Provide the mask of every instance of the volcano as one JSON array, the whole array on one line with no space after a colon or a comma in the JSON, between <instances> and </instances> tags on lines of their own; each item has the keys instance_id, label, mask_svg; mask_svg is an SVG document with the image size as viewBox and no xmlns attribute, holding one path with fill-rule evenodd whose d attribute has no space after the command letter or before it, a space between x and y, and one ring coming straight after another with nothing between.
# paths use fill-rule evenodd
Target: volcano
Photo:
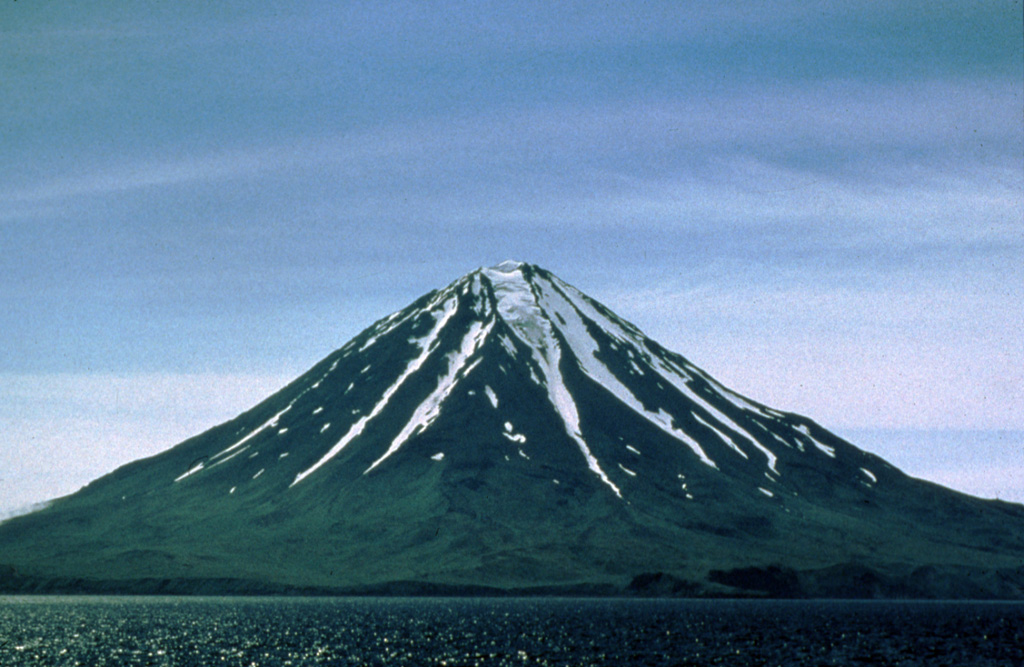
<instances>
[{"instance_id":1,"label":"volcano","mask_svg":"<svg viewBox=\"0 0 1024 667\"><path fill-rule=\"evenodd\" d=\"M718 596L1024 598L1024 505L977 499L908 476L882 459L855 447L806 417L779 411L737 394L548 271L529 264L506 262L472 272L372 325L290 384L241 415L155 456L128 464L38 511L0 524L0 590L30 592L578 594Z\"/></svg>"}]
</instances>

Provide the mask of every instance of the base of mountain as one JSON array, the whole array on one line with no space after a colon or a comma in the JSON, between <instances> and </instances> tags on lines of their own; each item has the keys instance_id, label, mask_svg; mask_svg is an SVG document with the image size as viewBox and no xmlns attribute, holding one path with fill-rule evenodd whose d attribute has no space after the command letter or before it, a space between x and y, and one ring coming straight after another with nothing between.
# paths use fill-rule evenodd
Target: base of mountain
<instances>
[{"instance_id":1,"label":"base of mountain","mask_svg":"<svg viewBox=\"0 0 1024 667\"><path fill-rule=\"evenodd\" d=\"M233 578L145 578L126 580L102 580L65 577L44 578L20 575L13 567L0 566L0 594L47 595L297 596L474 597L599 597L820 599L922 599L1024 600L1024 567L986 570L974 568L923 566L901 574L885 573L860 564L849 563L822 569L799 571L782 566L752 567L711 571L706 581L693 581L662 572L641 573L624 585L605 583L583 583L504 588L494 586L413 581L400 581L333 587L311 587Z\"/></svg>"}]
</instances>

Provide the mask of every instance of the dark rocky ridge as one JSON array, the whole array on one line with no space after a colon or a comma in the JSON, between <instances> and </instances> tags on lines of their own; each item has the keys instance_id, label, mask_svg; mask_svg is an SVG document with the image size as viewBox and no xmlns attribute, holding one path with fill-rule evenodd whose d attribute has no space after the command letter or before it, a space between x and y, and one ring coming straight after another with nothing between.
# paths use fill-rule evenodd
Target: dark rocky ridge
<instances>
[{"instance_id":1,"label":"dark rocky ridge","mask_svg":"<svg viewBox=\"0 0 1024 667\"><path fill-rule=\"evenodd\" d=\"M669 352L603 307L538 267L508 263L469 274L374 325L273 396L241 415L154 457L129 464L42 510L0 524L0 591L57 592L343 594L536 594L811 597L1024 598L1024 506L974 498L912 478L801 416L773 410L729 391L679 355Z\"/></svg>"}]
</instances>

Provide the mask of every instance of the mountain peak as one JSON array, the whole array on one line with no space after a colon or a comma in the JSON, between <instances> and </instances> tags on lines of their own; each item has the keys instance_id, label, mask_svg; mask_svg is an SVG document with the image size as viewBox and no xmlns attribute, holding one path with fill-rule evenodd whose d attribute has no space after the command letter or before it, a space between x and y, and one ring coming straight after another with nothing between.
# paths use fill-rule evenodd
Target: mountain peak
<instances>
[{"instance_id":1,"label":"mountain peak","mask_svg":"<svg viewBox=\"0 0 1024 667\"><path fill-rule=\"evenodd\" d=\"M523 267L526 264L524 262L508 259L488 269L493 272L504 273L511 273L516 271Z\"/></svg>"}]
</instances>

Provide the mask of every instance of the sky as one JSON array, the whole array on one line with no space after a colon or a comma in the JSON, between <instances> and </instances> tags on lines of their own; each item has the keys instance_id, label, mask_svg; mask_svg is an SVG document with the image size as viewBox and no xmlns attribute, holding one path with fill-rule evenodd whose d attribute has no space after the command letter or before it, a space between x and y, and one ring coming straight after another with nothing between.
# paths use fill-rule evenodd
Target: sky
<instances>
[{"instance_id":1,"label":"sky","mask_svg":"<svg viewBox=\"0 0 1024 667\"><path fill-rule=\"evenodd\" d=\"M864 1L512 2L22 2L0 5L0 516L69 492L124 463L158 452L245 411L386 314L476 268L511 258L541 265L600 301L728 386L771 407L801 413L913 474L978 495L1024 503L1024 34L1021 0L880 3Z\"/></svg>"}]
</instances>

